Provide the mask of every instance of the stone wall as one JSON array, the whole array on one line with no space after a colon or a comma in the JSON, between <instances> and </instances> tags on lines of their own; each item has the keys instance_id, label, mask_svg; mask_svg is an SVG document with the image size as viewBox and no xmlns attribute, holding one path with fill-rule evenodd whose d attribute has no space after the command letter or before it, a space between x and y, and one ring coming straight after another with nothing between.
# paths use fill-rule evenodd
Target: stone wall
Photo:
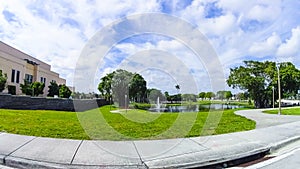
<instances>
[{"instance_id":1,"label":"stone wall","mask_svg":"<svg viewBox=\"0 0 300 169\"><path fill-rule=\"evenodd\" d=\"M93 99L79 100L56 98L44 98L40 97L20 96L13 96L9 94L0 94L0 108L12 109L33 110L49 110L70 111L83 111L96 108L108 104L104 99Z\"/></svg>"}]
</instances>

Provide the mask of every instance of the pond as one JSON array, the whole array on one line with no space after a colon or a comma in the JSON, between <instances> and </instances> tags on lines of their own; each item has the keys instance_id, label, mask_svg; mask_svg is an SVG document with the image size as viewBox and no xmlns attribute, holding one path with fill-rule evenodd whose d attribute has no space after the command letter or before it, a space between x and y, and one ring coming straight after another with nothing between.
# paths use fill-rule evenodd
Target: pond
<instances>
[{"instance_id":1,"label":"pond","mask_svg":"<svg viewBox=\"0 0 300 169\"><path fill-rule=\"evenodd\" d=\"M235 105L225 104L210 104L204 105L198 104L200 105L166 105L164 108L163 106L159 108L153 108L149 109L150 111L155 112L191 112L207 111L212 110L220 110L231 109L244 108L244 106Z\"/></svg>"}]
</instances>

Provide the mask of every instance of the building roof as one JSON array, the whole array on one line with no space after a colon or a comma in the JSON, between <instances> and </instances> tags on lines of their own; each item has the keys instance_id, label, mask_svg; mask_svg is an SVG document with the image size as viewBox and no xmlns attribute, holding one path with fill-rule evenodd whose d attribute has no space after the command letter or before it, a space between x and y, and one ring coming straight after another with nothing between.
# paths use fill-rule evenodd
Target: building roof
<instances>
[{"instance_id":1,"label":"building roof","mask_svg":"<svg viewBox=\"0 0 300 169\"><path fill-rule=\"evenodd\" d=\"M27 54L7 44L1 41L0 42L0 50L1 52L6 53L13 57L23 60L28 61L26 62L32 64L36 64L38 65L42 68L49 70L51 69L51 66L48 64Z\"/></svg>"}]
</instances>

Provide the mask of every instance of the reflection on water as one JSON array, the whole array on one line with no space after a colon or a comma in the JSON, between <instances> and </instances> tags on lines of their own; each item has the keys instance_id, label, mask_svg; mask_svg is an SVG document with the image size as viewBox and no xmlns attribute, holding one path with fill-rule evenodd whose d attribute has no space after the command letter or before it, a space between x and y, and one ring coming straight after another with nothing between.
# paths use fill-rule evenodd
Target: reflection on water
<instances>
[{"instance_id":1,"label":"reflection on water","mask_svg":"<svg viewBox=\"0 0 300 169\"><path fill-rule=\"evenodd\" d=\"M216 110L233 109L240 108L244 108L244 106L223 104L209 104L205 105L167 105L163 108L151 108L150 111L155 112L196 112L203 111Z\"/></svg>"}]
</instances>

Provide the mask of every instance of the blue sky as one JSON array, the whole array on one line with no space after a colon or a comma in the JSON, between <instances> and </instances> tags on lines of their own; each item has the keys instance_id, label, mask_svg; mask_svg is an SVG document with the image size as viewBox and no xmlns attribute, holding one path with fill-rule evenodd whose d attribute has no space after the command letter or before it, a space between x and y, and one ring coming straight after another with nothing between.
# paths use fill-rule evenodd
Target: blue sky
<instances>
[{"instance_id":1,"label":"blue sky","mask_svg":"<svg viewBox=\"0 0 300 169\"><path fill-rule=\"evenodd\" d=\"M67 85L74 85L74 74L78 60L84 47L97 32L118 20L127 16L152 12L168 14L188 22L204 35L215 51L221 64L214 69L222 69L225 75L224 81L231 67L241 65L243 60L254 60L291 61L300 69L300 0L253 0L249 1L243 0L161 0L138 1L132 0L98 0L81 0L77 1L65 0L57 0L53 1L47 0L27 0L21 1L15 0L3 1L0 5L0 40L35 57L52 65L53 70L60 73L62 77L67 79ZM152 57L148 54L158 54L152 50L168 51L169 55L164 53L166 58L170 58L169 54L189 68L187 76L191 75L197 87L193 91L185 90L191 92L207 91L212 90L209 78L213 76L206 70L206 66L200 61L196 61L191 50L177 39L165 35L149 34L145 33L127 38L113 45L103 60L99 61L96 74L91 75L95 84L99 82L100 77L121 66L125 67L133 64L132 59L142 58L137 55L142 53L144 57ZM150 68L139 72L149 81L149 87L154 87L176 94L175 83L184 83L175 79L176 75L168 74L162 70ZM88 92L96 91L96 85L91 85L84 88L75 86L77 90ZM167 63L168 68L170 65L170 59ZM140 61L144 61L149 59L145 58ZM188 86L191 84L180 84ZM148 50L152 52L143 52Z\"/></svg>"}]
</instances>

